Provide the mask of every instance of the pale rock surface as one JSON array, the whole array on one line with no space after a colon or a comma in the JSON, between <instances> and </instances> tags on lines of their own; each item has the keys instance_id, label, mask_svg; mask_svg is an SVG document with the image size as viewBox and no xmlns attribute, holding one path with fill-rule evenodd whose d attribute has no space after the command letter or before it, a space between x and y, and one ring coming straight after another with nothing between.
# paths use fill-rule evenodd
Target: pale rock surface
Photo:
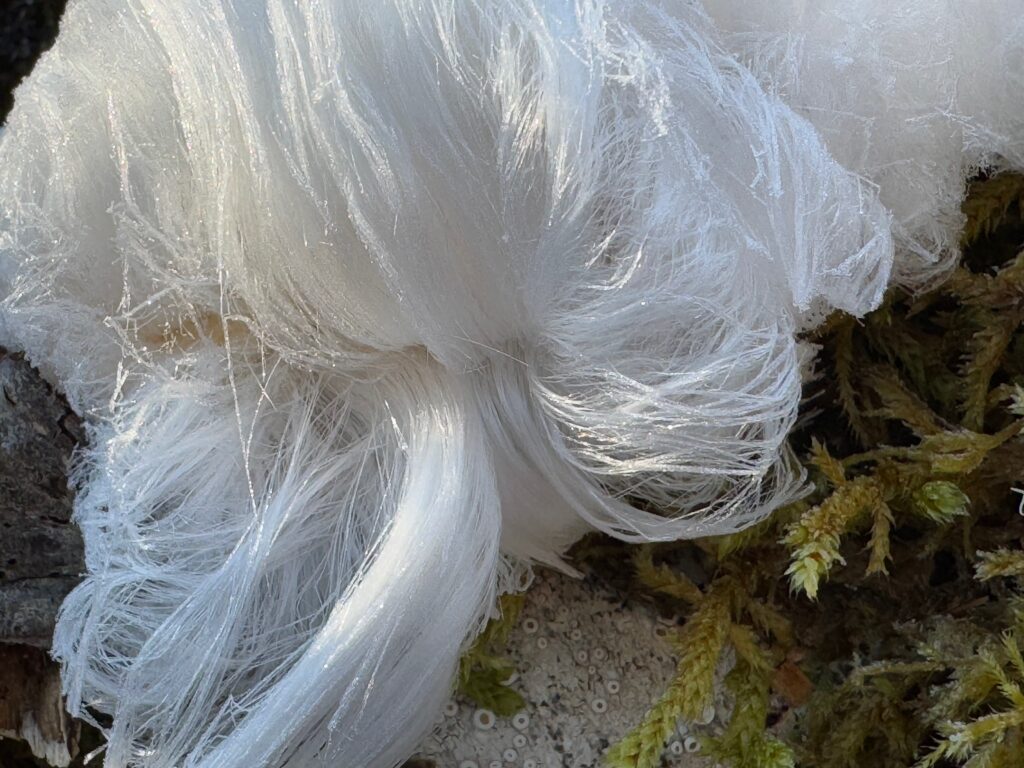
<instances>
[{"instance_id":1,"label":"pale rock surface","mask_svg":"<svg viewBox=\"0 0 1024 768\"><path fill-rule=\"evenodd\" d=\"M457 697L448 704L434 732L422 746L418 757L435 762L437 768L588 768L600 766L603 752L638 724L669 683L677 665L667 638L676 629L644 605L623 600L593 583L546 570L538 572L517 625L511 634L507 650L516 663L517 674L510 685L528 701L525 709L511 718L500 718ZM697 740L682 727L666 748L666 763L675 768L696 768L710 764L697 753Z\"/></svg>"}]
</instances>

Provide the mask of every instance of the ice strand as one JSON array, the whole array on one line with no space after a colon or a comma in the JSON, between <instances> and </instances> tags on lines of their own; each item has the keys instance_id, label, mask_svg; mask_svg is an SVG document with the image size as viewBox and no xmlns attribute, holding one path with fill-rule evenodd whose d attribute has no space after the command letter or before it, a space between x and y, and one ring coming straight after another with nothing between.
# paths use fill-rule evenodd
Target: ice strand
<instances>
[{"instance_id":1,"label":"ice strand","mask_svg":"<svg viewBox=\"0 0 1024 768\"><path fill-rule=\"evenodd\" d=\"M462 409L456 387L428 360L378 383L372 396L323 375L290 376L277 370L260 385L255 377L231 390L221 369L224 355L213 348L195 354L180 379L146 384L92 439L105 446L101 456L93 454L77 513L87 537L90 577L66 600L54 643L70 699L114 716L107 743L106 765L391 765L407 757L443 702L465 634L485 615L494 598L499 514L479 419ZM246 428L245 472L234 460L236 408Z\"/></svg>"},{"instance_id":2,"label":"ice strand","mask_svg":"<svg viewBox=\"0 0 1024 768\"><path fill-rule=\"evenodd\" d=\"M707 0L705 6L723 32L724 45L751 68L768 89L782 98L817 128L833 156L844 166L877 184L881 200L893 213L895 237L900 250L895 271L897 281L914 290L932 286L948 274L959 256L958 238L964 221L960 208L968 180L978 171L1024 170L1024 4L1017 0L917 0L896 6L882 0L826 0L761 3L738 0Z\"/></svg>"},{"instance_id":3,"label":"ice strand","mask_svg":"<svg viewBox=\"0 0 1024 768\"><path fill-rule=\"evenodd\" d=\"M106 765L150 768L345 765L390 768L409 755L448 693L458 654L492 609L494 593L519 586L526 561L562 566L560 555L581 533L594 528L628 540L658 541L738 530L800 494L804 480L784 445L798 409L805 352L796 338L835 308L861 315L877 304L890 280L894 222L883 203L888 184L835 147L833 132L728 31L729 54L712 22L695 3L664 0L419 0L288 2L281 0L71 0L58 41L19 91L0 148L0 342L26 351L89 420L90 442L75 460L76 518L84 531L89 575L65 603L54 640L72 713L110 715ZM956 172L1010 152L997 146L964 162L965 143L948 157ZM905 246L914 218L896 206L895 237ZM993 127L970 133L978 147L1003 132Z\"/></svg>"}]
</instances>

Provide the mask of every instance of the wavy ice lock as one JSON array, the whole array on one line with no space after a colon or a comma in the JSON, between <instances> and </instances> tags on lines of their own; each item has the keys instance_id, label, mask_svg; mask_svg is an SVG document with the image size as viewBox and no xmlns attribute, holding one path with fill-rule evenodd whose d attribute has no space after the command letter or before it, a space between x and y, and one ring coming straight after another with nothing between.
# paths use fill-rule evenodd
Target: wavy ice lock
<instances>
[{"instance_id":1,"label":"wavy ice lock","mask_svg":"<svg viewBox=\"0 0 1024 768\"><path fill-rule=\"evenodd\" d=\"M72 714L89 719L108 714L108 767L395 766L410 754L445 700L460 651L493 609L496 591L521 588L532 560L563 568L560 553L588 529L632 540L659 541L738 530L801 494L804 478L784 446L798 409L806 350L796 338L835 308L859 315L877 305L890 279L894 221L870 172L843 166L840 139L786 104L788 92L752 63L697 5L679 0L318 0L71 0L58 42L19 91L0 146L0 342L24 350L87 419L90 436L73 469L89 574L62 607L54 645Z\"/></svg>"}]
</instances>

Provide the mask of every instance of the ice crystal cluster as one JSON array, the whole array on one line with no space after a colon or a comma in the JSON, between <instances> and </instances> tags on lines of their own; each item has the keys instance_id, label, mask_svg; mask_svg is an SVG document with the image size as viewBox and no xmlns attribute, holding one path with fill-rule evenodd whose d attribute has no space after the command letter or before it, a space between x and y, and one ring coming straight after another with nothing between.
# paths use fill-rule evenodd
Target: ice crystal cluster
<instances>
[{"instance_id":1,"label":"ice crystal cluster","mask_svg":"<svg viewBox=\"0 0 1024 768\"><path fill-rule=\"evenodd\" d=\"M179 0L71 0L58 41L20 90L0 144L0 342L22 350L56 382L89 424L90 441L73 468L89 576L65 601L54 643L71 712L105 725L108 767L394 766L410 753L445 702L460 653L493 607L496 593L522 587L531 561L559 566L562 551L588 529L643 542L737 531L802 493L804 477L785 449L810 351L796 340L836 308L859 316L877 305L889 281L926 286L955 261L959 203L970 174L1024 165L1024 20L1017 0L991 0L981 13L953 0L693 3L682 0Z\"/></svg>"}]
</instances>

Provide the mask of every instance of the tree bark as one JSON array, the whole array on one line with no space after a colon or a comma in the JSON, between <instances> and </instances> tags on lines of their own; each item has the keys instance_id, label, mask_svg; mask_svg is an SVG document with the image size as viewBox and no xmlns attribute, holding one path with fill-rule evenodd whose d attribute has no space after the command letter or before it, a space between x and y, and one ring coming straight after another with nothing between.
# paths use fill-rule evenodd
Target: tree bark
<instances>
[{"instance_id":1,"label":"tree bark","mask_svg":"<svg viewBox=\"0 0 1024 768\"><path fill-rule=\"evenodd\" d=\"M55 766L68 765L76 750L77 725L65 714L56 664L48 657L57 612L65 595L76 585L84 568L83 540L71 520L73 493L68 483L68 464L74 447L85 439L79 420L46 382L22 358L0 349L0 735L25 740L34 755Z\"/></svg>"}]
</instances>

